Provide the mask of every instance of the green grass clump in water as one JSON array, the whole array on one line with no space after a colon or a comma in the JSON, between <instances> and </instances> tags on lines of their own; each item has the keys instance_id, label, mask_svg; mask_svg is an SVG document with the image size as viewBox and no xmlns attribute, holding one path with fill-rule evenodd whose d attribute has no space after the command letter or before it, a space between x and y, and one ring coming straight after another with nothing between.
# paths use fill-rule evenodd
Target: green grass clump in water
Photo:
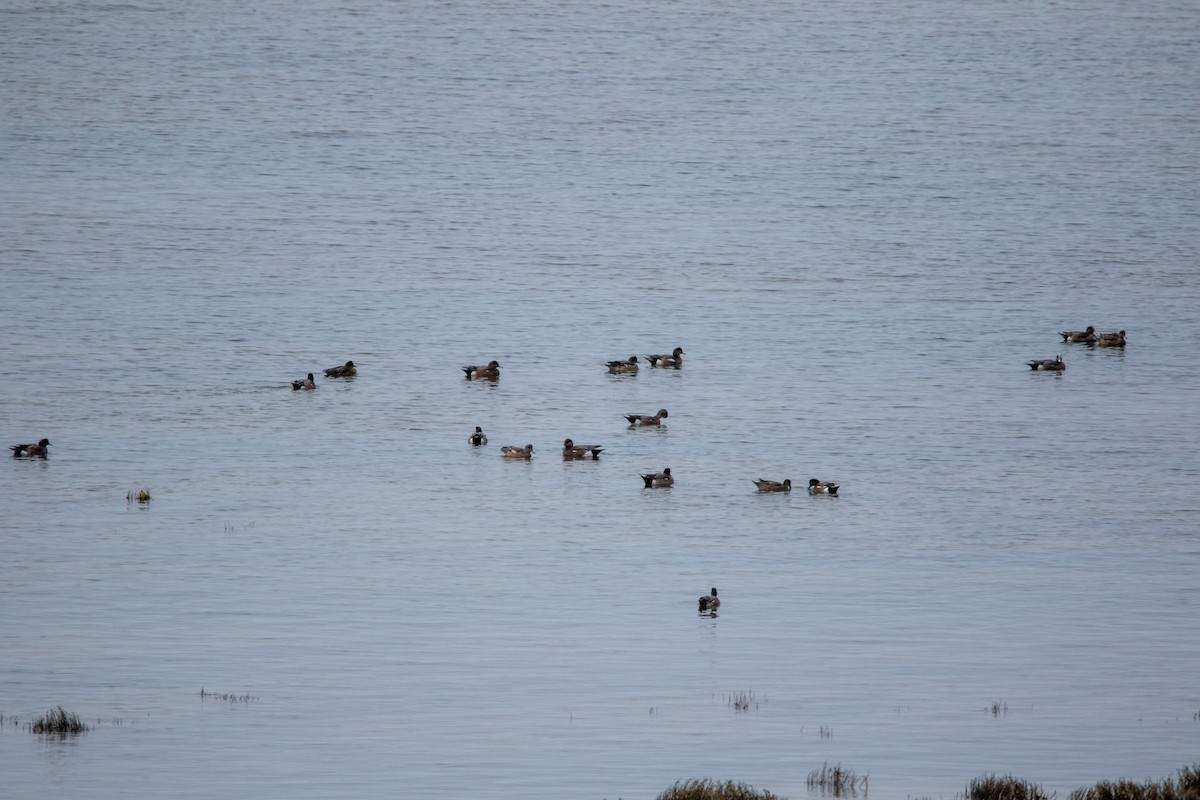
<instances>
[{"instance_id":1,"label":"green grass clump in water","mask_svg":"<svg viewBox=\"0 0 1200 800\"><path fill-rule=\"evenodd\" d=\"M126 498L129 503L136 502L140 504L146 504L150 502L152 498L148 489L144 488L136 491L130 490L127 494Z\"/></svg>"},{"instance_id":2,"label":"green grass clump in water","mask_svg":"<svg viewBox=\"0 0 1200 800\"><path fill-rule=\"evenodd\" d=\"M76 714L65 712L63 708L60 706L32 722L31 731L36 734L50 734L63 736L80 734L90 729L83 723Z\"/></svg>"},{"instance_id":3,"label":"green grass clump in water","mask_svg":"<svg viewBox=\"0 0 1200 800\"><path fill-rule=\"evenodd\" d=\"M811 771L807 778L807 785L810 790L816 790L823 794L832 795L836 797L845 796L856 796L860 791L865 795L868 791L868 776L858 776L851 770L843 768L840 764L830 767L826 762L821 768Z\"/></svg>"},{"instance_id":4,"label":"green grass clump in water","mask_svg":"<svg viewBox=\"0 0 1200 800\"><path fill-rule=\"evenodd\" d=\"M1011 776L987 775L973 780L967 785L965 795L966 800L1051 800L1052 795L1048 795L1040 785Z\"/></svg>"},{"instance_id":5,"label":"green grass clump in water","mask_svg":"<svg viewBox=\"0 0 1200 800\"><path fill-rule=\"evenodd\" d=\"M678 782L658 795L657 800L781 800L778 796L768 791L755 789L750 785L731 781L721 782L705 778Z\"/></svg>"}]
</instances>

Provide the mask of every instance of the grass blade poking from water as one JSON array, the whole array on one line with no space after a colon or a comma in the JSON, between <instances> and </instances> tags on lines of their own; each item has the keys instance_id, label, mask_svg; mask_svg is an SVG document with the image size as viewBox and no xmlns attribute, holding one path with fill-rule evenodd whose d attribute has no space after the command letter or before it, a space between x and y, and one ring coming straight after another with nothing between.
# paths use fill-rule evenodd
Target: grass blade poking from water
<instances>
[{"instance_id":1,"label":"grass blade poking from water","mask_svg":"<svg viewBox=\"0 0 1200 800\"><path fill-rule=\"evenodd\" d=\"M77 714L65 712L63 707L59 706L33 722L30 727L31 731L35 734L44 735L56 735L63 737L81 734L89 730L89 727L80 720Z\"/></svg>"},{"instance_id":2,"label":"grass blade poking from water","mask_svg":"<svg viewBox=\"0 0 1200 800\"><path fill-rule=\"evenodd\" d=\"M859 776L851 770L841 767L840 763L831 768L826 762L820 769L816 769L810 772L807 778L807 785L810 790L817 790L820 794L838 797L855 797L860 793L865 797L868 792L868 776Z\"/></svg>"},{"instance_id":3,"label":"grass blade poking from water","mask_svg":"<svg viewBox=\"0 0 1200 800\"><path fill-rule=\"evenodd\" d=\"M776 795L766 790L757 790L745 783L736 783L732 781L721 782L706 778L678 782L657 796L657 800L783 800Z\"/></svg>"}]
</instances>

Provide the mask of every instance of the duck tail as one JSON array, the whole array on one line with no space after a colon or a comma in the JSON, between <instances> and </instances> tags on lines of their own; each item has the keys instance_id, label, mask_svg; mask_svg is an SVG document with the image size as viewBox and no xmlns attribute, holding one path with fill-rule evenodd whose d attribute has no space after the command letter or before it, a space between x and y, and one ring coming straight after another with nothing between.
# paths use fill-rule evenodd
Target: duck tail
<instances>
[{"instance_id":1,"label":"duck tail","mask_svg":"<svg viewBox=\"0 0 1200 800\"><path fill-rule=\"evenodd\" d=\"M827 489L828 494L832 496L837 496L838 494L839 485L830 483L832 484L828 484Z\"/></svg>"},{"instance_id":2,"label":"duck tail","mask_svg":"<svg viewBox=\"0 0 1200 800\"><path fill-rule=\"evenodd\" d=\"M654 479L655 475L653 474L649 474L647 475L641 475L645 485L645 488L652 488L652 483Z\"/></svg>"},{"instance_id":3,"label":"duck tail","mask_svg":"<svg viewBox=\"0 0 1200 800\"><path fill-rule=\"evenodd\" d=\"M302 381L292 381L292 387L293 391L302 389Z\"/></svg>"},{"instance_id":4,"label":"duck tail","mask_svg":"<svg viewBox=\"0 0 1200 800\"><path fill-rule=\"evenodd\" d=\"M638 415L624 415L627 420L629 421L630 425L635 425L639 418Z\"/></svg>"},{"instance_id":5,"label":"duck tail","mask_svg":"<svg viewBox=\"0 0 1200 800\"><path fill-rule=\"evenodd\" d=\"M1028 361L1028 365L1031 369L1036 371L1040 366L1041 362L1037 361Z\"/></svg>"},{"instance_id":6,"label":"duck tail","mask_svg":"<svg viewBox=\"0 0 1200 800\"><path fill-rule=\"evenodd\" d=\"M465 375L469 379L474 371L474 367L463 367L461 368Z\"/></svg>"}]
</instances>

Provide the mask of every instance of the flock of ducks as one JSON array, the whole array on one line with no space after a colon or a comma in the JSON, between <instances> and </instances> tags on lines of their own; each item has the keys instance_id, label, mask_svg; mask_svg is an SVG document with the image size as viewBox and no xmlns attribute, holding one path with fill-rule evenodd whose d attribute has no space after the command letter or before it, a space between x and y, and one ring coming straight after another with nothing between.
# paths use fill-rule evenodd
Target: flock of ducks
<instances>
[{"instance_id":1,"label":"flock of ducks","mask_svg":"<svg viewBox=\"0 0 1200 800\"><path fill-rule=\"evenodd\" d=\"M1125 348L1126 343L1126 330L1097 334L1094 327L1089 325L1085 330L1067 331L1059 331L1063 343L1078 343L1090 346ZM1067 370L1060 354L1054 359L1031 360L1026 363L1033 371L1044 371L1061 372Z\"/></svg>"},{"instance_id":2,"label":"flock of ducks","mask_svg":"<svg viewBox=\"0 0 1200 800\"><path fill-rule=\"evenodd\" d=\"M597 460L605 448L600 445L575 443L570 437L563 441L561 453L564 460ZM653 368L678 369L682 366L683 348L677 347L669 354L646 355L645 360ZM461 367L467 379L499 380L500 364L493 359L485 366L472 365ZM662 408L652 415L628 414L624 415L631 427L662 427L663 421L669 417L668 409ZM646 489L671 488L676 482L669 466L660 472L641 475ZM640 364L638 357L634 355L627 359L609 361L604 365L611 374L627 374L639 372ZM535 448L531 443L523 446L505 445L501 447L502 457L510 459L531 460ZM790 478L782 482L761 479L752 481L760 492L790 492L792 487ZM814 478L809 481L808 489L810 494L825 494L837 496L839 484L826 482ZM485 446L489 440L479 425L467 438L469 444L476 447ZM304 382L292 382L294 386Z\"/></svg>"}]
</instances>

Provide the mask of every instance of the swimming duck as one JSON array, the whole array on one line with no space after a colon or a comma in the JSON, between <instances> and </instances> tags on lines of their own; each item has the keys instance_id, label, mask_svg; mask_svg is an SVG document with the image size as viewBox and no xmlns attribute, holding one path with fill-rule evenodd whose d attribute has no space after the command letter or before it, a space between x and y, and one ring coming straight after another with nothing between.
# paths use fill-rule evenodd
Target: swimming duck
<instances>
[{"instance_id":1,"label":"swimming duck","mask_svg":"<svg viewBox=\"0 0 1200 800\"><path fill-rule=\"evenodd\" d=\"M610 373L618 374L625 373L633 373L639 370L638 360L636 356L630 356L628 360L622 361L610 361L605 364Z\"/></svg>"},{"instance_id":2,"label":"swimming duck","mask_svg":"<svg viewBox=\"0 0 1200 800\"><path fill-rule=\"evenodd\" d=\"M466 366L461 368L466 375L467 379L482 379L493 380L498 379L500 366L497 361L492 360L485 366Z\"/></svg>"},{"instance_id":3,"label":"swimming duck","mask_svg":"<svg viewBox=\"0 0 1200 800\"><path fill-rule=\"evenodd\" d=\"M1084 331L1064 331L1060 332L1064 342L1093 344L1097 342L1097 338L1094 327L1089 325Z\"/></svg>"},{"instance_id":4,"label":"swimming duck","mask_svg":"<svg viewBox=\"0 0 1200 800\"><path fill-rule=\"evenodd\" d=\"M331 378L352 377L357 374L356 366L351 359L343 365L332 367L324 370L324 375Z\"/></svg>"},{"instance_id":5,"label":"swimming duck","mask_svg":"<svg viewBox=\"0 0 1200 800\"><path fill-rule=\"evenodd\" d=\"M671 469L667 466L661 473L647 474L640 475L645 483L645 488L668 488L673 486L674 479L671 473Z\"/></svg>"},{"instance_id":6,"label":"swimming duck","mask_svg":"<svg viewBox=\"0 0 1200 800\"><path fill-rule=\"evenodd\" d=\"M293 390L312 390L316 388L313 373L308 373L306 379L292 381L292 386Z\"/></svg>"},{"instance_id":7,"label":"swimming duck","mask_svg":"<svg viewBox=\"0 0 1200 800\"><path fill-rule=\"evenodd\" d=\"M815 478L811 478L809 482L808 489L809 493L814 495L819 494L828 494L834 496L838 495L839 484L828 482L822 482Z\"/></svg>"},{"instance_id":8,"label":"swimming duck","mask_svg":"<svg viewBox=\"0 0 1200 800\"><path fill-rule=\"evenodd\" d=\"M522 448L511 446L502 446L501 450L502 454L505 458L520 459L530 459L533 451L533 444L528 444Z\"/></svg>"},{"instance_id":9,"label":"swimming duck","mask_svg":"<svg viewBox=\"0 0 1200 800\"><path fill-rule=\"evenodd\" d=\"M684 352L681 347L676 347L670 355L659 354L647 356L648 361L652 367L679 368L682 363L682 356Z\"/></svg>"},{"instance_id":10,"label":"swimming duck","mask_svg":"<svg viewBox=\"0 0 1200 800\"><path fill-rule=\"evenodd\" d=\"M792 483L790 479L785 479L782 483L764 479L753 480L759 492L790 492L792 487Z\"/></svg>"},{"instance_id":11,"label":"swimming duck","mask_svg":"<svg viewBox=\"0 0 1200 800\"><path fill-rule=\"evenodd\" d=\"M1041 370L1044 371L1065 371L1066 366L1059 354L1054 360L1034 360L1027 362L1028 366L1035 371Z\"/></svg>"},{"instance_id":12,"label":"swimming duck","mask_svg":"<svg viewBox=\"0 0 1200 800\"><path fill-rule=\"evenodd\" d=\"M669 417L667 409L660 409L654 416L630 415L625 415L631 426L660 426L662 419Z\"/></svg>"},{"instance_id":13,"label":"swimming duck","mask_svg":"<svg viewBox=\"0 0 1200 800\"><path fill-rule=\"evenodd\" d=\"M564 459L585 459L590 453L593 460L597 459L599 455L604 449L602 446L586 445L575 445L571 438L564 439L562 453Z\"/></svg>"},{"instance_id":14,"label":"swimming duck","mask_svg":"<svg viewBox=\"0 0 1200 800\"><path fill-rule=\"evenodd\" d=\"M468 442L476 447L488 444L488 440L486 436L482 431L480 426L476 426L473 434L469 435Z\"/></svg>"},{"instance_id":15,"label":"swimming duck","mask_svg":"<svg viewBox=\"0 0 1200 800\"><path fill-rule=\"evenodd\" d=\"M712 587L710 595L704 596L700 596L698 601L699 609L701 613L716 611L720 606L721 602L717 595L717 587Z\"/></svg>"},{"instance_id":16,"label":"swimming duck","mask_svg":"<svg viewBox=\"0 0 1200 800\"><path fill-rule=\"evenodd\" d=\"M45 458L48 453L47 449L51 443L47 438L42 438L37 444L21 444L9 446L12 451L13 457L19 457L23 455L30 457L38 457Z\"/></svg>"},{"instance_id":17,"label":"swimming duck","mask_svg":"<svg viewBox=\"0 0 1200 800\"><path fill-rule=\"evenodd\" d=\"M1101 334L1098 341L1099 346L1104 347L1124 347L1126 343L1126 332L1122 330L1118 332L1109 332Z\"/></svg>"}]
</instances>

